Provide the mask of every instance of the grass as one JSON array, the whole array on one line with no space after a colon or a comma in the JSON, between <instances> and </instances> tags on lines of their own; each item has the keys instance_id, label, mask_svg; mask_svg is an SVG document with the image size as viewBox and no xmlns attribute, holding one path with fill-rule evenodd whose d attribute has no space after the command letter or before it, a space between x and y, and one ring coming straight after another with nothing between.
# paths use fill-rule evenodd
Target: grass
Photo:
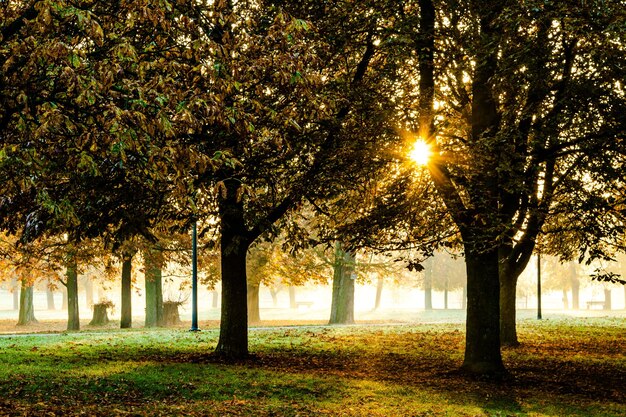
<instances>
[{"instance_id":1,"label":"grass","mask_svg":"<svg viewBox=\"0 0 626 417\"><path fill-rule=\"evenodd\" d=\"M459 324L335 327L283 327L253 329L250 335L251 359L234 364L221 362L209 355L217 341L217 328L193 334L179 329L138 330L7 336L0 338L0 415L196 415L219 416L494 416L626 416L626 323L624 319L595 318L521 322L519 328L522 347L503 350L503 357L514 378L503 383L468 379L455 371L461 363L464 343L463 327Z\"/></svg>"}]
</instances>

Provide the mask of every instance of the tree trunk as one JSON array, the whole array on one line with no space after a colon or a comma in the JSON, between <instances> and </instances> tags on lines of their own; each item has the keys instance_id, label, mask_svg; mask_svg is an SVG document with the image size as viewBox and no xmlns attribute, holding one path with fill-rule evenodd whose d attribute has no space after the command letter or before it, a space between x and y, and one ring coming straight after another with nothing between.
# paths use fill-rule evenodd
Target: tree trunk
<instances>
[{"instance_id":1,"label":"tree trunk","mask_svg":"<svg viewBox=\"0 0 626 417\"><path fill-rule=\"evenodd\" d=\"M248 356L248 326L246 258L248 249L251 243L245 224L243 202L238 196L239 182L231 180L225 181L226 195L219 200L219 209L221 234L220 241L221 263L222 301L219 341L215 350L216 355L231 359L241 359Z\"/></svg>"},{"instance_id":2,"label":"tree trunk","mask_svg":"<svg viewBox=\"0 0 626 417\"><path fill-rule=\"evenodd\" d=\"M424 261L424 306L425 310L429 311L433 309L432 302L432 295L433 277L434 261L434 257L431 256Z\"/></svg>"},{"instance_id":3,"label":"tree trunk","mask_svg":"<svg viewBox=\"0 0 626 417\"><path fill-rule=\"evenodd\" d=\"M350 324L354 323L354 291L355 287L354 264L354 258L353 254L343 250L341 244L337 243L335 247L335 256L333 280L333 288L331 310L329 324Z\"/></svg>"},{"instance_id":4,"label":"tree trunk","mask_svg":"<svg viewBox=\"0 0 626 417\"><path fill-rule=\"evenodd\" d=\"M47 307L48 310L55 310L54 292L48 287L46 287L46 291Z\"/></svg>"},{"instance_id":5,"label":"tree trunk","mask_svg":"<svg viewBox=\"0 0 626 417\"><path fill-rule=\"evenodd\" d=\"M68 310L68 298L67 289L65 288L66 289L62 289L62 307L61 309L65 311Z\"/></svg>"},{"instance_id":6,"label":"tree trunk","mask_svg":"<svg viewBox=\"0 0 626 417\"><path fill-rule=\"evenodd\" d=\"M33 323L37 323L34 313L33 295L34 291L33 284L22 281L20 293L19 312L18 322L17 325L27 325Z\"/></svg>"},{"instance_id":7,"label":"tree trunk","mask_svg":"<svg viewBox=\"0 0 626 417\"><path fill-rule=\"evenodd\" d=\"M176 325L181 323L179 312L179 307L181 303L174 301L167 301L163 303L163 320L164 326L169 326Z\"/></svg>"},{"instance_id":8,"label":"tree trunk","mask_svg":"<svg viewBox=\"0 0 626 417\"><path fill-rule=\"evenodd\" d=\"M445 278L444 287L444 309L447 310L448 310L448 300L449 290L448 285L449 287L449 281L448 277Z\"/></svg>"},{"instance_id":9,"label":"tree trunk","mask_svg":"<svg viewBox=\"0 0 626 417\"><path fill-rule=\"evenodd\" d=\"M103 326L109 323L109 319L107 311L110 305L109 303L99 303L93 305L93 316L91 322L88 324L91 326Z\"/></svg>"},{"instance_id":10,"label":"tree trunk","mask_svg":"<svg viewBox=\"0 0 626 417\"><path fill-rule=\"evenodd\" d=\"M121 315L120 328L132 328L132 307L131 298L132 294L131 287L132 257L130 254L123 254L122 271L121 294Z\"/></svg>"},{"instance_id":11,"label":"tree trunk","mask_svg":"<svg viewBox=\"0 0 626 417\"><path fill-rule=\"evenodd\" d=\"M291 309L295 309L297 308L296 299L296 288L293 286L289 286L288 289L290 303L290 307Z\"/></svg>"},{"instance_id":12,"label":"tree trunk","mask_svg":"<svg viewBox=\"0 0 626 417\"><path fill-rule=\"evenodd\" d=\"M84 281L85 289L85 297L86 305L91 308L94 304L93 299L93 283L90 277L85 277Z\"/></svg>"},{"instance_id":13,"label":"tree trunk","mask_svg":"<svg viewBox=\"0 0 626 417\"><path fill-rule=\"evenodd\" d=\"M269 288L272 299L273 305L275 307L279 306L278 305L278 293L279 291L274 287L271 287Z\"/></svg>"},{"instance_id":14,"label":"tree trunk","mask_svg":"<svg viewBox=\"0 0 626 417\"><path fill-rule=\"evenodd\" d=\"M497 375L505 372L500 350L500 317L499 306L500 284L498 258L498 253L497 249L478 251L474 252L466 243L465 248L466 255L467 285L468 298L467 305L466 336L465 356L462 369L473 374L488 374Z\"/></svg>"},{"instance_id":15,"label":"tree trunk","mask_svg":"<svg viewBox=\"0 0 626 417\"><path fill-rule=\"evenodd\" d=\"M566 310L569 309L568 295L568 291L567 288L563 288L562 291L563 308Z\"/></svg>"},{"instance_id":16,"label":"tree trunk","mask_svg":"<svg viewBox=\"0 0 626 417\"><path fill-rule=\"evenodd\" d=\"M612 304L611 289L606 289L605 287L604 292L604 310L611 310L612 308Z\"/></svg>"},{"instance_id":17,"label":"tree trunk","mask_svg":"<svg viewBox=\"0 0 626 417\"><path fill-rule=\"evenodd\" d=\"M71 260L66 269L66 285L67 303L68 319L67 330L80 330L79 310L78 293L78 278L76 260Z\"/></svg>"},{"instance_id":18,"label":"tree trunk","mask_svg":"<svg viewBox=\"0 0 626 417\"><path fill-rule=\"evenodd\" d=\"M377 282L376 293L374 311L379 309L378 308L380 307L384 283L384 279L380 276L379 275Z\"/></svg>"},{"instance_id":19,"label":"tree trunk","mask_svg":"<svg viewBox=\"0 0 626 417\"><path fill-rule=\"evenodd\" d=\"M261 321L260 314L260 299L259 301L260 284L247 284L247 297L248 319L248 324L256 324Z\"/></svg>"},{"instance_id":20,"label":"tree trunk","mask_svg":"<svg viewBox=\"0 0 626 417\"><path fill-rule=\"evenodd\" d=\"M506 270L500 278L500 337L502 346L518 346L519 344L516 329L516 288L519 275L512 272L506 272Z\"/></svg>"},{"instance_id":21,"label":"tree trunk","mask_svg":"<svg viewBox=\"0 0 626 417\"><path fill-rule=\"evenodd\" d=\"M162 255L159 251L152 249L148 249L144 251L145 272L144 270L146 297L145 327L154 327L163 325L163 304L162 281L162 268L163 260Z\"/></svg>"},{"instance_id":22,"label":"tree trunk","mask_svg":"<svg viewBox=\"0 0 626 417\"><path fill-rule=\"evenodd\" d=\"M212 293L212 308L216 309L217 308L219 307L219 294L217 290L213 290Z\"/></svg>"},{"instance_id":23,"label":"tree trunk","mask_svg":"<svg viewBox=\"0 0 626 417\"><path fill-rule=\"evenodd\" d=\"M573 260L569 264L569 275L570 283L572 294L572 307L574 310L578 310L580 305L579 300L580 302L580 281L578 277L576 264Z\"/></svg>"},{"instance_id":24,"label":"tree trunk","mask_svg":"<svg viewBox=\"0 0 626 417\"><path fill-rule=\"evenodd\" d=\"M20 291L18 287L16 286L15 286L12 291L13 299L13 309L14 311L18 311L19 310L20 302Z\"/></svg>"}]
</instances>

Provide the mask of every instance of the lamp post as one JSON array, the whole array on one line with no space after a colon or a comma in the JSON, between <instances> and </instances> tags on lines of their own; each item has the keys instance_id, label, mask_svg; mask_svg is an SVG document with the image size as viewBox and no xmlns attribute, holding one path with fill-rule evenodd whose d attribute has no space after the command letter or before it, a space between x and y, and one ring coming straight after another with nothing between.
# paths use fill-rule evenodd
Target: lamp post
<instances>
[{"instance_id":1,"label":"lamp post","mask_svg":"<svg viewBox=\"0 0 626 417\"><path fill-rule=\"evenodd\" d=\"M192 321L190 331L194 332L200 330L198 327L198 317L197 294L197 221L194 221L193 225L192 234Z\"/></svg>"}]
</instances>

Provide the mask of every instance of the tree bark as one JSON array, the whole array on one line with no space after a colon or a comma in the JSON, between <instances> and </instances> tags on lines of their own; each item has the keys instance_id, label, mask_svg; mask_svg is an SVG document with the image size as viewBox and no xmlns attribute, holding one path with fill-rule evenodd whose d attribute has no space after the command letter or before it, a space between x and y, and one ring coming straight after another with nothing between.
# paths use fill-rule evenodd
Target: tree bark
<instances>
[{"instance_id":1,"label":"tree bark","mask_svg":"<svg viewBox=\"0 0 626 417\"><path fill-rule=\"evenodd\" d=\"M467 308L465 356L462 367L464 371L474 374L486 374L497 375L505 372L500 350L500 331L499 292L500 284L497 249L487 249L483 251L475 251L466 244L465 248L466 254L467 284L468 299Z\"/></svg>"},{"instance_id":2,"label":"tree bark","mask_svg":"<svg viewBox=\"0 0 626 417\"><path fill-rule=\"evenodd\" d=\"M120 328L132 328L132 304L131 299L132 295L131 286L132 259L132 255L125 253L122 259L121 300L121 315Z\"/></svg>"},{"instance_id":3,"label":"tree bark","mask_svg":"<svg viewBox=\"0 0 626 417\"><path fill-rule=\"evenodd\" d=\"M22 281L20 293L19 312L18 322L17 325L27 325L33 323L37 323L34 313L34 309L33 296L34 291L33 284Z\"/></svg>"},{"instance_id":4,"label":"tree bark","mask_svg":"<svg viewBox=\"0 0 626 417\"><path fill-rule=\"evenodd\" d=\"M66 285L67 303L68 319L67 330L73 331L74 330L80 330L79 308L78 295L78 278L76 261L72 258L67 266L66 273Z\"/></svg>"},{"instance_id":5,"label":"tree bark","mask_svg":"<svg viewBox=\"0 0 626 417\"><path fill-rule=\"evenodd\" d=\"M107 311L109 307L109 303L99 303L93 305L93 314L91 322L88 324L91 326L102 326L108 324L109 322L108 312Z\"/></svg>"},{"instance_id":6,"label":"tree bark","mask_svg":"<svg viewBox=\"0 0 626 417\"><path fill-rule=\"evenodd\" d=\"M350 324L354 323L354 291L355 287L354 264L354 255L347 251L343 251L341 243L336 243L335 248L335 256L333 280L333 288L331 310L329 324Z\"/></svg>"},{"instance_id":7,"label":"tree bark","mask_svg":"<svg viewBox=\"0 0 626 417\"><path fill-rule=\"evenodd\" d=\"M247 284L247 297L248 319L248 324L257 324L261 321L260 314L260 302L259 298L260 288L260 284Z\"/></svg>"},{"instance_id":8,"label":"tree bark","mask_svg":"<svg viewBox=\"0 0 626 417\"><path fill-rule=\"evenodd\" d=\"M225 196L219 200L219 213L221 234L220 238L221 264L222 300L220 330L219 340L215 351L215 355L231 359L241 359L248 356L248 326L246 258L248 249L251 243L245 224L243 203L238 195L239 182L232 180L225 180Z\"/></svg>"},{"instance_id":9,"label":"tree bark","mask_svg":"<svg viewBox=\"0 0 626 417\"><path fill-rule=\"evenodd\" d=\"M163 303L163 326L169 326L176 325L181 323L179 312L179 307L181 303L174 301L167 301Z\"/></svg>"},{"instance_id":10,"label":"tree bark","mask_svg":"<svg viewBox=\"0 0 626 417\"><path fill-rule=\"evenodd\" d=\"M148 249L144 251L145 272L144 271L146 295L145 327L154 327L163 325L163 304L162 281L162 268L163 260L162 255L159 251L152 249Z\"/></svg>"},{"instance_id":11,"label":"tree bark","mask_svg":"<svg viewBox=\"0 0 626 417\"><path fill-rule=\"evenodd\" d=\"M433 272L434 266L434 257L431 256L424 261L424 306L425 310L430 311L433 309L432 302Z\"/></svg>"},{"instance_id":12,"label":"tree bark","mask_svg":"<svg viewBox=\"0 0 626 417\"><path fill-rule=\"evenodd\" d=\"M519 275L500 269L500 276L500 337L502 346L519 346L516 328L516 293L517 283Z\"/></svg>"}]
</instances>

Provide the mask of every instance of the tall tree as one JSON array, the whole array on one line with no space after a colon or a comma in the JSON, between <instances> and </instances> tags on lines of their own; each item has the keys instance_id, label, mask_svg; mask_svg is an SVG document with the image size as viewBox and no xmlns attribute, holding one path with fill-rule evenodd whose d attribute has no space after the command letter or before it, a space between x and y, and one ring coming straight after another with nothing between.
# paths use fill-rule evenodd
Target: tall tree
<instances>
[{"instance_id":1,"label":"tall tree","mask_svg":"<svg viewBox=\"0 0 626 417\"><path fill-rule=\"evenodd\" d=\"M121 317L120 328L132 328L132 261L134 254L129 250L123 250L121 257L122 266L121 279Z\"/></svg>"},{"instance_id":2,"label":"tall tree","mask_svg":"<svg viewBox=\"0 0 626 417\"><path fill-rule=\"evenodd\" d=\"M330 315L329 324L350 324L354 323L354 305L356 273L355 271L356 263L354 253L344 248L341 243L337 242L335 246L333 268L332 293L331 311Z\"/></svg>"},{"instance_id":3,"label":"tall tree","mask_svg":"<svg viewBox=\"0 0 626 417\"><path fill-rule=\"evenodd\" d=\"M146 303L145 316L145 327L163 326L163 302L162 279L162 271L164 260L162 251L157 247L148 247L142 251L144 260L145 290Z\"/></svg>"},{"instance_id":4,"label":"tall tree","mask_svg":"<svg viewBox=\"0 0 626 417\"><path fill-rule=\"evenodd\" d=\"M27 325L33 323L37 323L34 312L34 301L33 297L34 293L34 286L33 282L29 282L28 277L22 277L21 282L19 308L18 321L17 325Z\"/></svg>"}]
</instances>

